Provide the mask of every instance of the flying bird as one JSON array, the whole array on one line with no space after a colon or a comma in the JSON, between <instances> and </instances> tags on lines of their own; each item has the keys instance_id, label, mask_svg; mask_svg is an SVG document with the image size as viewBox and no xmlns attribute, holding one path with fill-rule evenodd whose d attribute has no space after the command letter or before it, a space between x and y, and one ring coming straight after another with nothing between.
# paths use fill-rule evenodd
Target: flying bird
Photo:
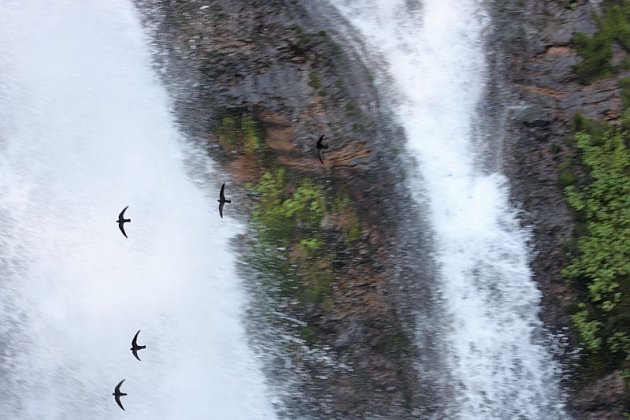
<instances>
[{"instance_id":1,"label":"flying bird","mask_svg":"<svg viewBox=\"0 0 630 420\"><path fill-rule=\"evenodd\" d=\"M123 379L115 388L113 395L117 404L118 404L123 411L125 410L120 400L121 395L122 396L126 396L127 394L120 391L120 388L124 381L125 383L125 379Z\"/></svg>"},{"instance_id":2,"label":"flying bird","mask_svg":"<svg viewBox=\"0 0 630 420\"><path fill-rule=\"evenodd\" d=\"M126 206L121 212L118 217L118 218L117 222L121 231L123 235L127 238L127 234L125 232L124 227L124 223L130 222L132 220L130 219L126 219L124 218L124 214L127 209L130 206Z\"/></svg>"},{"instance_id":3,"label":"flying bird","mask_svg":"<svg viewBox=\"0 0 630 420\"><path fill-rule=\"evenodd\" d=\"M139 334L141 330L138 330L132 340L132 346L130 349L132 352L135 358L141 361L141 360L137 354L138 350L145 349L147 345L138 345L137 343L137 339Z\"/></svg>"},{"instance_id":4,"label":"flying bird","mask_svg":"<svg viewBox=\"0 0 630 420\"><path fill-rule=\"evenodd\" d=\"M324 149L328 149L329 145L328 144L324 144L323 141L325 134L322 134L319 138L316 145L317 151L317 155L321 163L323 164L322 151Z\"/></svg>"},{"instance_id":5,"label":"flying bird","mask_svg":"<svg viewBox=\"0 0 630 420\"><path fill-rule=\"evenodd\" d=\"M223 184L220 191L220 197L218 201L219 203L219 209L220 217L223 218L223 208L225 203L231 203L231 200L226 200L224 193L225 182Z\"/></svg>"}]
</instances>

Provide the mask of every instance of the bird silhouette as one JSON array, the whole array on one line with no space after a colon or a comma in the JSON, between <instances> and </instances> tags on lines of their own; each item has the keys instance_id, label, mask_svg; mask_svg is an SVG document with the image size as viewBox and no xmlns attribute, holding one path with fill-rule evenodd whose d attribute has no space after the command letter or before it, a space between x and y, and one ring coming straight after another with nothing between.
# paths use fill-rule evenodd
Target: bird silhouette
<instances>
[{"instance_id":1,"label":"bird silhouette","mask_svg":"<svg viewBox=\"0 0 630 420\"><path fill-rule=\"evenodd\" d=\"M122 233L126 238L128 238L127 234L125 232L124 227L124 223L130 222L132 220L130 219L126 219L124 218L124 214L127 209L130 206L126 206L121 212L118 217L118 218L117 222Z\"/></svg>"},{"instance_id":2,"label":"bird silhouette","mask_svg":"<svg viewBox=\"0 0 630 420\"><path fill-rule=\"evenodd\" d=\"M121 380L115 388L115 390L113 394L112 394L114 397L116 402L120 407L123 411L125 410L120 400L121 395L122 396L126 396L127 394L120 391L120 388L124 381L125 383L125 379Z\"/></svg>"},{"instance_id":3,"label":"bird silhouette","mask_svg":"<svg viewBox=\"0 0 630 420\"><path fill-rule=\"evenodd\" d=\"M220 197L218 201L219 203L219 209L220 217L223 218L223 208L225 203L231 203L231 200L226 200L224 193L225 182L223 184L220 191Z\"/></svg>"},{"instance_id":4,"label":"bird silhouette","mask_svg":"<svg viewBox=\"0 0 630 420\"><path fill-rule=\"evenodd\" d=\"M322 134L319 138L316 145L317 151L317 155L321 163L323 164L323 162L322 153L323 149L328 149L329 145L328 144L324 144L323 141L325 134Z\"/></svg>"},{"instance_id":5,"label":"bird silhouette","mask_svg":"<svg viewBox=\"0 0 630 420\"><path fill-rule=\"evenodd\" d=\"M137 339L139 334L141 330L138 330L132 340L132 346L130 349L132 352L135 358L141 361L141 360L137 354L138 350L145 349L147 345L138 345L137 343Z\"/></svg>"}]
</instances>

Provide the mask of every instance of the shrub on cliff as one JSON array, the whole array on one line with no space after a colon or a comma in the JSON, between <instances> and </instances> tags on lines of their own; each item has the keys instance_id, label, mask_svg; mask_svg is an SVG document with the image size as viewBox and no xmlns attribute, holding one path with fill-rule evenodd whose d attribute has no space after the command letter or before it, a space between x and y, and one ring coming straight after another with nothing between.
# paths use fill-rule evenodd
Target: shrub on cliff
<instances>
[{"instance_id":1,"label":"shrub on cliff","mask_svg":"<svg viewBox=\"0 0 630 420\"><path fill-rule=\"evenodd\" d=\"M609 354L611 360L625 359L630 362L630 323L619 322L618 319L626 319L630 310L630 154L626 142L629 137L625 130L608 127L606 130L579 131L575 136L582 166L587 174L578 185L572 185L565 188L567 199L570 205L578 214L585 227L585 234L577 238L576 253L563 270L563 274L574 281L583 288L585 299L577 305L578 310L570 317L588 351Z\"/></svg>"},{"instance_id":2,"label":"shrub on cliff","mask_svg":"<svg viewBox=\"0 0 630 420\"><path fill-rule=\"evenodd\" d=\"M627 59L615 67L611 62L613 51L613 42L617 42L630 53L630 0L625 0L620 4L610 4L604 7L602 15L595 17L598 30L592 36L582 33L576 33L570 41L576 49L578 54L582 57L583 61L574 67L581 83L587 84L597 79L609 76L620 70L628 68L630 64Z\"/></svg>"}]
</instances>

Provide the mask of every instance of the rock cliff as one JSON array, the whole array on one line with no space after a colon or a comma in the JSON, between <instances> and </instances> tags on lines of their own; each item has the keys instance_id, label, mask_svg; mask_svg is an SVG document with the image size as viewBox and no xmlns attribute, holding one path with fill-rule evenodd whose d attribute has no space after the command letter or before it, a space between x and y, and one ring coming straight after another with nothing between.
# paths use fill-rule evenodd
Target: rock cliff
<instances>
[{"instance_id":1,"label":"rock cliff","mask_svg":"<svg viewBox=\"0 0 630 420\"><path fill-rule=\"evenodd\" d=\"M427 238L406 228L406 221L416 220L419 210L404 187L401 132L384 118L369 73L350 49L340 44L312 7L294 0L156 0L136 0L157 43L156 65L170 86L180 127L218 161L227 178L241 186L231 210L250 220L252 228L238 247L252 264L243 270L266 310L252 310L249 329L255 345L268 355L265 368L279 390L285 385L299 389L278 403L279 411L290 417L387 418L426 418L448 403L448 378L436 378L443 361L436 326L424 326L425 347L415 334L419 298L433 295L430 261L417 259L417 250L427 246ZM533 275L543 293L542 319L554 335L565 335L563 363L570 368L566 383L570 413L578 419L621 419L627 390L619 370L600 377L587 376L573 355L578 344L566 311L576 300L575 291L559 272L566 261L564 244L573 237L574 217L567 206L559 176L561 163L576 152L564 142L571 133L571 119L578 112L590 118L616 121L623 109L618 81L627 72L583 86L573 68L580 60L570 41L575 32L594 33L599 3L578 1L501 0L493 3L494 29L488 37L492 75L486 103L489 115L506 136L499 141L504 172L510 177L514 202L523 206L522 223L534 229ZM320 164L315 152L315 141L324 132L330 145ZM436 319L437 305L425 297L419 318ZM418 373L414 361L420 358L429 367ZM625 52L617 47L614 60L623 60ZM270 323L276 327L269 331L257 331ZM273 335L281 348L268 343Z\"/></svg>"},{"instance_id":2,"label":"rock cliff","mask_svg":"<svg viewBox=\"0 0 630 420\"><path fill-rule=\"evenodd\" d=\"M575 217L567 204L560 176L564 163L576 157L572 120L578 113L590 119L607 121L615 125L622 114L622 101L619 81L628 75L627 71L582 85L574 67L582 61L571 41L576 32L591 34L597 31L596 18L601 12L601 2L559 1L547 2L528 0L522 2L497 2L495 10L495 31L490 41L502 45L501 53L494 57L494 73L503 92L506 126L506 138L504 144L504 169L510 178L513 200L523 206L522 223L533 228L534 237L532 266L535 278L543 294L543 320L553 333L566 337L562 344L565 355L561 357L567 372L565 383L569 413L577 419L622 419L629 392L619 370L595 375L575 351L580 345L568 316L571 306L578 300L575 286L560 273L567 260L567 244L571 244L576 226ZM621 60L627 54L617 46L613 60Z\"/></svg>"}]
</instances>

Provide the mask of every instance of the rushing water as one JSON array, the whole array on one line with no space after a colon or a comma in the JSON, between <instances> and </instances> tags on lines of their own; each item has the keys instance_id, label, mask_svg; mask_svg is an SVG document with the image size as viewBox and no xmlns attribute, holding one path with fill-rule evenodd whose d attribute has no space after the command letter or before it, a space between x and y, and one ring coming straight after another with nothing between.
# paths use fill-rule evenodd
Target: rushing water
<instances>
[{"instance_id":1,"label":"rushing water","mask_svg":"<svg viewBox=\"0 0 630 420\"><path fill-rule=\"evenodd\" d=\"M528 265L527 233L520 229L514 210L508 205L508 188L503 175L489 171L478 163L485 161L478 133L482 116L479 110L487 75L483 38L484 30L490 23L481 0L328 0L341 14L361 39L364 59L372 67L383 100L391 105L398 122L405 130L408 152L417 160L418 173L411 185L419 201L427 204L435 243L434 258L439 268L437 277L450 323L445 335L449 348L447 359L455 393L448 416L469 419L547 419L564 417L558 383L557 369L547 349L540 341L541 324L537 316L540 294L532 280Z\"/></svg>"},{"instance_id":2,"label":"rushing water","mask_svg":"<svg viewBox=\"0 0 630 420\"><path fill-rule=\"evenodd\" d=\"M184 161L188 151L174 126L165 91L151 71L151 55L134 9L128 0L58 0L54 1L4 0L0 3L0 276L0 417L7 419L249 419L274 417L257 359L248 348L241 316L246 301L228 242L241 229L232 218L220 219L217 213L215 192L225 179L208 164L206 176L214 181L204 188L213 192L209 197L189 179ZM148 346L140 352L140 363L129 352L130 340L137 329L142 329L139 342ZM118 409L110 393L122 378L126 413ZM120 210L128 204L127 240L114 222Z\"/></svg>"}]
</instances>

